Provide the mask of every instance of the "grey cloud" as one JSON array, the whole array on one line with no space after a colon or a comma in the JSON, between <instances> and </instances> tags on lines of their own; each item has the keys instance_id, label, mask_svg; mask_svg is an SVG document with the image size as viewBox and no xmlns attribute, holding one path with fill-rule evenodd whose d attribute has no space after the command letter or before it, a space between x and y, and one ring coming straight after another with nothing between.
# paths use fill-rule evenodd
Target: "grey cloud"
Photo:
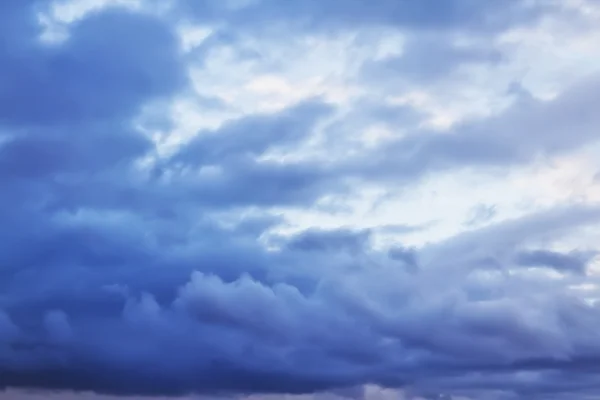
<instances>
[{"instance_id":1,"label":"grey cloud","mask_svg":"<svg viewBox=\"0 0 600 400\"><path fill-rule=\"evenodd\" d=\"M380 181L399 176L419 177L426 171L470 165L508 165L542 151L554 154L581 146L594 138L595 85L583 86L550 103L533 103L492 119L468 122L447 136L415 135L348 163L260 162L254 158L276 148L301 144L332 108L318 101L303 103L277 113L240 119L212 132L203 132L172 157L159 161L159 174L138 167L138 159L154 154L154 144L131 126L141 108L177 94L186 78L172 26L154 16L116 8L96 12L75 23L68 41L48 48L38 42L32 2L7 1L0 5L5 21L0 27L5 46L0 47L1 106L0 189L0 387L99 392L116 395L238 395L242 393L305 393L352 388L368 383L440 393L456 393L469 387L486 395L497 390L535 396L554 390L586 393L600 353L598 307L572 294L568 287L585 282L582 275L571 274L558 283L503 274L525 250L545 238L558 238L600 218L597 208L558 209L476 230L418 249L376 249L369 240L372 230L308 230L282 241L277 249L264 247L258 238L282 221L270 213L270 206L310 206L319 196L347 191L350 177ZM481 27L479 18L500 6L451 2L434 10L435 3L381 2L381 9L365 3L309 2L280 5L268 1L238 12L233 20L265 11L265 16L305 15L309 24L328 21L402 24L416 28ZM565 259L538 252L526 262L542 260L550 266L566 266ZM541 373L538 380L523 382L518 375L524 371ZM379 116L395 121L396 110L383 109ZM257 217L244 217L239 210L258 208ZM217 212L237 215L229 226ZM574 136L567 140L560 131L572 127ZM220 5L204 16L218 19ZM565 380L558 381L548 370L558 371ZM193 171L214 164L214 172ZM503 375L514 378L502 383L496 377ZM418 268L400 268L401 262Z\"/></svg>"},{"instance_id":2,"label":"grey cloud","mask_svg":"<svg viewBox=\"0 0 600 400\"><path fill-rule=\"evenodd\" d=\"M347 229L339 229L331 231L315 230L306 231L292 238L286 245L292 250L309 251L349 251L351 252L364 251L368 244L371 232L369 231L354 231Z\"/></svg>"},{"instance_id":3,"label":"grey cloud","mask_svg":"<svg viewBox=\"0 0 600 400\"><path fill-rule=\"evenodd\" d=\"M452 38L442 34L428 36L420 35L410 38L405 46L401 55L389 57L378 61L367 62L363 69L363 76L370 81L376 81L386 85L398 81L408 84L423 84L431 85L443 78L447 78L457 71L461 66L475 64L497 64L503 61L503 55L499 51L489 47L481 45L460 46L452 43Z\"/></svg>"},{"instance_id":4,"label":"grey cloud","mask_svg":"<svg viewBox=\"0 0 600 400\"><path fill-rule=\"evenodd\" d=\"M517 254L516 259L517 264L524 266L535 267L549 267L561 271L577 273L586 273L587 264L590 260L590 255L583 253L566 254L544 250L535 250L533 251L524 251Z\"/></svg>"},{"instance_id":5,"label":"grey cloud","mask_svg":"<svg viewBox=\"0 0 600 400\"><path fill-rule=\"evenodd\" d=\"M497 213L497 209L496 205L479 204L470 211L464 224L467 226L475 226L479 224L485 223L491 220L495 217Z\"/></svg>"},{"instance_id":6,"label":"grey cloud","mask_svg":"<svg viewBox=\"0 0 600 400\"><path fill-rule=\"evenodd\" d=\"M581 207L560 207L544 212L535 213L520 219L509 220L498 224L493 224L485 227L464 232L443 243L434 244L423 249L421 257L426 257L427 261L436 264L442 263L457 272L463 269L467 271L472 267L471 262L480 262L492 259L494 261L493 265L500 265L513 260L509 258L522 247L531 246L541 242L555 240L568 232L572 232L594 223L600 218L600 210L596 207L583 206Z\"/></svg>"},{"instance_id":7,"label":"grey cloud","mask_svg":"<svg viewBox=\"0 0 600 400\"><path fill-rule=\"evenodd\" d=\"M235 9L227 9L226 4L209 1L194 3L188 0L179 0L180 12L188 14L193 13L202 19L223 19L238 26L255 28L264 21L278 21L286 24L289 29L341 29L362 26L391 26L419 30L462 30L480 32L491 32L504 29L508 26L531 21L548 11L553 6L535 3L533 6L519 0L511 0L501 4L473 2L462 0L453 0L442 3L426 0L421 2L381 0L369 3L358 0L347 1L333 0L318 1L308 0L298 3L283 3L273 0L248 1L247 6Z\"/></svg>"},{"instance_id":8,"label":"grey cloud","mask_svg":"<svg viewBox=\"0 0 600 400\"><path fill-rule=\"evenodd\" d=\"M269 150L288 147L300 144L310 136L316 124L324 117L331 113L333 107L318 101L306 101L276 114L254 115L229 122L215 132L202 132L174 156L170 162L177 163L184 163L184 165L206 165L227 163L231 158L237 159L249 156L260 156Z\"/></svg>"},{"instance_id":9,"label":"grey cloud","mask_svg":"<svg viewBox=\"0 0 600 400\"><path fill-rule=\"evenodd\" d=\"M417 250L413 248L406 248L398 246L394 246L396 247L391 248L388 253L390 258L394 260L400 261L410 268L415 272L418 265L418 259Z\"/></svg>"},{"instance_id":10,"label":"grey cloud","mask_svg":"<svg viewBox=\"0 0 600 400\"><path fill-rule=\"evenodd\" d=\"M545 370L548 365L566 372L577 370L588 355L599 354L600 346L594 338L596 309L574 300L555 296L563 292L553 286L540 285L535 298L516 290L512 281L499 278L483 298L473 297L474 284L485 290L485 284L469 281L468 273L448 270L446 264L423 257L418 271L409 274L383 261L351 271L331 269L335 253L318 259L330 273L321 272L319 281L312 291L302 292L286 281L286 273L271 282L244 276L230 280L200 272L195 273L187 284L182 283L173 300L160 300L151 294L129 297L120 308L123 312L100 313L98 308L85 307L86 313L80 314L73 303L64 303L61 313L45 314L46 333L67 341L55 342L53 350L43 347L36 349L45 355L29 371L19 372L4 368L3 374L12 384L117 393L169 393L239 391L307 392L371 382L395 386L412 385L446 379L447 386L440 385L440 392L461 391L460 380L454 381L457 374L474 389L478 387L478 378L469 378L470 374L486 377L508 370ZM560 218L575 221L586 213L574 210L546 214L472 233L469 246L488 248L493 231L512 232L517 245L559 223ZM541 390L540 383L519 384L514 383L505 390ZM267 268L277 271L280 257L275 254L262 259ZM439 255L452 254L448 246L459 249L464 240L455 239L437 247L446 249ZM33 349L16 347L12 357L29 357ZM29 335L44 344L44 333L26 328ZM315 260L293 252L296 265ZM21 319L26 315L17 307L9 307L8 312ZM120 277L120 283L135 282L140 276ZM51 355L56 350L67 363L59 364ZM531 312L539 316L535 320L527 319ZM556 357L570 361L554 364ZM481 388L493 389L498 386L487 384ZM433 249L421 249L424 256ZM431 274L441 274L436 282Z\"/></svg>"},{"instance_id":11,"label":"grey cloud","mask_svg":"<svg viewBox=\"0 0 600 400\"><path fill-rule=\"evenodd\" d=\"M174 34L157 20L143 16L114 10L89 17L72 27L70 38L66 43L56 48L46 47L31 36L21 52L5 47L0 54L2 61L1 71L6 81L0 97L3 106L0 118L1 123L21 126L61 124L71 124L72 129L83 129L76 125L84 121L105 121L131 115L142 102L160 94L168 94L185 83L182 66L177 59L177 43ZM135 43L154 43L152 48L142 45ZM106 32L106 26L111 26L111 30Z\"/></svg>"},{"instance_id":12,"label":"grey cloud","mask_svg":"<svg viewBox=\"0 0 600 400\"><path fill-rule=\"evenodd\" d=\"M388 142L364 159L348 161L346 168L353 173L380 177L387 175L395 180L414 181L429 173L442 170L446 171L464 168L483 167L491 170L528 163L541 156L549 156L569 153L597 140L598 114L594 112L600 103L599 90L600 80L596 77L591 77L576 84L555 99L547 101L537 100L516 104L501 114L487 118L462 122L444 133L416 131L394 142Z\"/></svg>"}]
</instances>

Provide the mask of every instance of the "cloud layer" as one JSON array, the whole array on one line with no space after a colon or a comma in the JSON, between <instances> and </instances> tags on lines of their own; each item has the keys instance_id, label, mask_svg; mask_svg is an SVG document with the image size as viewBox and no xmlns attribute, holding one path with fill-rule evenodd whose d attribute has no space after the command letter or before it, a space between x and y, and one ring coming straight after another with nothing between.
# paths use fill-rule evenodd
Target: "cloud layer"
<instances>
[{"instance_id":1,"label":"cloud layer","mask_svg":"<svg viewBox=\"0 0 600 400\"><path fill-rule=\"evenodd\" d=\"M221 396L244 397L286 395L338 398L568 399L599 395L600 320L597 245L600 211L597 161L599 85L596 41L600 9L594 1L538 2L404 1L175 1L169 7L154 1L53 2L5 0L0 5L0 383L1 399L34 396L21 390L57 391L70 396ZM539 56L558 60L554 65L529 59L527 46L536 47L546 46ZM559 63L565 45L575 64ZM553 32L572 24L561 42Z\"/></svg>"}]
</instances>

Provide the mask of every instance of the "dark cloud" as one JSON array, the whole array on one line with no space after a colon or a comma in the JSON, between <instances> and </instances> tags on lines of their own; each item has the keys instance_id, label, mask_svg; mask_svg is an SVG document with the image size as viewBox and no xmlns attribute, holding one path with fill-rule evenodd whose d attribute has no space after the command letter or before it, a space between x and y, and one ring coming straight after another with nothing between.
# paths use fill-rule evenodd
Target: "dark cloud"
<instances>
[{"instance_id":1,"label":"dark cloud","mask_svg":"<svg viewBox=\"0 0 600 400\"><path fill-rule=\"evenodd\" d=\"M500 4L488 2L476 2L468 0L452 0L442 3L431 0L416 2L408 0L378 0L374 2L330 0L308 0L292 3L282 3L275 0L262 0L245 2L241 7L227 7L227 2L206 1L194 2L187 0L179 0L179 11L186 15L195 15L201 19L225 19L232 24L245 27L257 27L265 21L276 21L289 29L297 28L306 29L323 29L328 30L353 28L359 26L394 26L405 29L429 30L436 31L460 30L484 32L497 31L516 24L528 22L544 13L550 6L536 3L531 5L519 0L510 0Z\"/></svg>"},{"instance_id":2,"label":"dark cloud","mask_svg":"<svg viewBox=\"0 0 600 400\"><path fill-rule=\"evenodd\" d=\"M388 85L392 82L400 81L406 84L435 84L440 78L446 78L459 70L461 66L477 64L489 64L494 65L502 62L504 55L490 45L459 45L452 43L452 38L442 34L428 36L424 35L417 35L409 39L405 44L401 55L387 57L382 60L367 62L363 72L365 78L371 81L377 81L384 85Z\"/></svg>"},{"instance_id":3,"label":"dark cloud","mask_svg":"<svg viewBox=\"0 0 600 400\"><path fill-rule=\"evenodd\" d=\"M523 250L599 220L598 208L562 208L476 230L421 248L378 248L372 240L379 231L407 232L419 228L391 225L366 229L307 230L269 243L269 230L283 222L270 207L311 206L324 195L341 194L359 181L386 182L401 175L416 180L428 171L472 166L505 165L531 159L537 152L555 154L582 146L595 137L597 84L594 80L548 103L535 102L490 119L467 122L446 135L420 132L368 153L368 157L328 158L324 161L259 160L270 152L304 145L320 122L337 110L317 99L300 103L276 113L241 117L213 131L204 131L170 155L160 155L152 141L132 124L142 110L178 95L187 79L173 26L155 16L117 8L94 12L70 26L68 40L47 45L39 41L35 12L43 3L23 1L1 3L0 92L0 386L50 390L89 391L108 394L149 395L343 392L368 383L439 393L458 393L462 390L512 393L530 397L591 387L600 353L598 306L571 294L570 287L585 282L582 275L564 273L565 285L557 285L539 271L523 277L517 264L549 267L562 272L583 270L575 255ZM370 23L446 29L461 26L486 30L499 28L515 2L501 6L458 1L440 4L383 1L378 4L305 1L288 5L267 1L232 12L231 18L301 18L309 25ZM392 122L415 120L412 113L383 106L377 116ZM219 18L228 10L205 3L204 18ZM489 26L480 17L503 10ZM523 382L522 373L538 373L539 379Z\"/></svg>"},{"instance_id":4,"label":"dark cloud","mask_svg":"<svg viewBox=\"0 0 600 400\"><path fill-rule=\"evenodd\" d=\"M98 121L105 123L110 120L120 120L125 117L129 117L145 102L154 96L168 94L185 82L179 59L175 35L158 21L143 15L114 10L93 15L71 27L69 38L66 43L56 46L46 46L32 35L17 49L3 47L0 57L2 62L0 69L4 82L0 102L3 106L0 115L0 122L16 127L31 126L69 125L75 129L74 124ZM145 47L143 43L153 43Z\"/></svg>"},{"instance_id":5,"label":"dark cloud","mask_svg":"<svg viewBox=\"0 0 600 400\"><path fill-rule=\"evenodd\" d=\"M251 156L260 156L271 150L280 150L301 144L309 138L314 129L315 125L332 111L332 107L317 100L312 101L306 101L280 113L261 115L253 115L229 122L214 132L200 132L197 137L178 152L170 161L176 164L180 163L186 166L220 165L226 164L232 159L236 161Z\"/></svg>"},{"instance_id":6,"label":"dark cloud","mask_svg":"<svg viewBox=\"0 0 600 400\"><path fill-rule=\"evenodd\" d=\"M516 261L519 265L531 267L547 267L566 272L581 273L585 273L590 258L590 254L583 254L579 253L571 254L566 254L544 250L535 250L533 251L524 251L517 254Z\"/></svg>"},{"instance_id":7,"label":"dark cloud","mask_svg":"<svg viewBox=\"0 0 600 400\"><path fill-rule=\"evenodd\" d=\"M566 154L596 140L598 117L594 111L600 102L599 90L600 80L596 75L575 84L554 99L549 101L535 100L518 102L498 115L461 122L447 131L439 132L416 130L396 141L388 141L361 160L347 160L345 168L351 173L381 179L386 173L395 180L415 181L430 173L471 168L505 171L507 167L529 163L542 157Z\"/></svg>"},{"instance_id":8,"label":"dark cloud","mask_svg":"<svg viewBox=\"0 0 600 400\"><path fill-rule=\"evenodd\" d=\"M494 218L497 213L497 209L496 205L479 204L470 211L464 224L468 226L475 226L484 223L488 222Z\"/></svg>"},{"instance_id":9,"label":"dark cloud","mask_svg":"<svg viewBox=\"0 0 600 400\"><path fill-rule=\"evenodd\" d=\"M422 250L419 270L406 271L380 260L348 270L336 251L349 245L357 255L356 236L342 230L319 235L309 231L290 239L290 259L285 248L269 255L256 247L257 254L244 256L231 245L238 233L220 245L226 252L238 254L226 265L207 273L217 260L214 256L198 262L189 281L168 279L156 266L132 267L149 261L123 247L119 256L129 255L130 260L114 261L102 267L101 280L93 279L111 247L99 250L99 254L83 254L72 270L46 265L55 275L21 276L23 286L13 279L4 295L2 375L5 385L129 394L182 394L190 392L276 392L301 393L372 382L395 386L418 383L425 376L442 379L460 372L501 373L509 360L517 370L545 370L543 364L529 363L530 358L550 363L558 356L568 355L572 361L555 366L565 371L577 370L579 362L589 355L595 342L589 335L597 328L590 318L597 311L571 299L547 310L516 287L513 282L501 279L494 284L464 280L469 270L451 272L437 259L462 250L464 240L453 240L441 246ZM522 234L516 245L543 233L554 224L564 229L565 222L578 224L579 214L594 215L587 211L571 210L556 216L548 215L493 228ZM259 263L279 275L223 277L226 269L237 263L241 270L251 270L249 263ZM473 252L492 250L484 239L495 237L489 229L474 234L469 246ZM294 272L317 281L311 291L302 291L294 285ZM576 320L557 332L548 318L567 318ZM450 304L451 288L461 287L469 297ZM535 294L549 301L556 295L551 284ZM520 322L526 312L542 313L537 321ZM161 297L161 289L180 287L171 297ZM124 290L109 290L110 275ZM143 285L145 275L155 275L159 282ZM45 297L34 307L30 297L36 293ZM327 250L329 255L311 258L314 250ZM168 269L182 269L184 264L173 264ZM452 274L432 279L443 270ZM515 290L508 297L499 290ZM56 277L58 270L68 274ZM25 362L28 368L15 368ZM372 300L364 303L367 293ZM321 265L304 265L318 261ZM465 262L453 256L452 261ZM38 283L43 277L45 286Z\"/></svg>"},{"instance_id":10,"label":"dark cloud","mask_svg":"<svg viewBox=\"0 0 600 400\"><path fill-rule=\"evenodd\" d=\"M342 192L344 188L342 177L328 167L301 160L289 162L275 160L261 160L257 157L268 155L274 151L288 150L302 144L310 138L316 124L333 111L332 107L318 100L303 102L275 114L255 115L230 121L215 132L200 132L197 137L171 157L157 171L159 177L164 177L163 171L169 171L167 181L174 175L183 185L181 189L198 204L217 207L232 206L292 204L304 204L317 200L322 194L325 187Z\"/></svg>"},{"instance_id":11,"label":"dark cloud","mask_svg":"<svg viewBox=\"0 0 600 400\"><path fill-rule=\"evenodd\" d=\"M331 231L313 230L306 231L292 238L288 243L288 247L293 250L308 251L349 251L351 252L364 251L368 245L370 231L354 231L346 229L339 229Z\"/></svg>"},{"instance_id":12,"label":"dark cloud","mask_svg":"<svg viewBox=\"0 0 600 400\"><path fill-rule=\"evenodd\" d=\"M416 249L412 248L406 248L397 246L390 249L388 253L390 258L393 260L400 261L413 271L415 271L418 267L418 257Z\"/></svg>"}]
</instances>

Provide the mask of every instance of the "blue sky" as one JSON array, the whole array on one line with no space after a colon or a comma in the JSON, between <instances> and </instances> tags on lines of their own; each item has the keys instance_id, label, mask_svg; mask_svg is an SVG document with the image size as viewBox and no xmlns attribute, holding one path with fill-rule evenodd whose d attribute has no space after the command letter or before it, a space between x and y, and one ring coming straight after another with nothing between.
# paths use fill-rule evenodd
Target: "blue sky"
<instances>
[{"instance_id":1,"label":"blue sky","mask_svg":"<svg viewBox=\"0 0 600 400\"><path fill-rule=\"evenodd\" d=\"M3 0L0 4L0 392L0 400L156 398L267 400L447 400L596 399L600 394L600 228L600 2L593 0L124 0Z\"/></svg>"}]
</instances>

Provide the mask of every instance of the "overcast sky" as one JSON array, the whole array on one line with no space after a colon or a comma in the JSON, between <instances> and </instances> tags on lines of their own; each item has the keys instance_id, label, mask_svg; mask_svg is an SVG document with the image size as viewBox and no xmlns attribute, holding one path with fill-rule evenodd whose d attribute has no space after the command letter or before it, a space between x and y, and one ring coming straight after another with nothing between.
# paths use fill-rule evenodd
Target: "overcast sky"
<instances>
[{"instance_id":1,"label":"overcast sky","mask_svg":"<svg viewBox=\"0 0 600 400\"><path fill-rule=\"evenodd\" d=\"M600 1L587 0L0 0L0 400L208 399L255 400L583 400L600 398Z\"/></svg>"}]
</instances>

